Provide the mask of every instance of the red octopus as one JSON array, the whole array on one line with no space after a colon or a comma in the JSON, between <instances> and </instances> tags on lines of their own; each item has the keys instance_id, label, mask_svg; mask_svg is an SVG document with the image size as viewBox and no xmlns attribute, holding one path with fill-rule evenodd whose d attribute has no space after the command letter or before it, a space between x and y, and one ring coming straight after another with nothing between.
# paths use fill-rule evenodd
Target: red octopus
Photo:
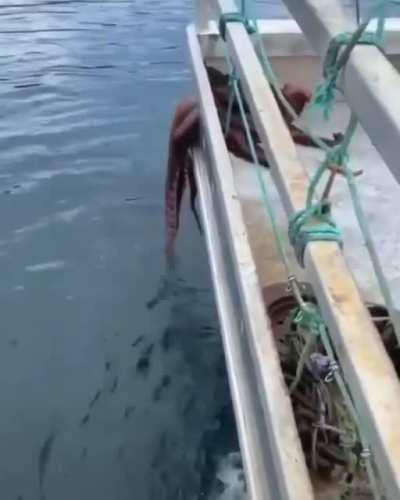
<instances>
[{"instance_id":1,"label":"red octopus","mask_svg":"<svg viewBox=\"0 0 400 500\"><path fill-rule=\"evenodd\" d=\"M197 191L193 169L191 149L200 140L200 109L196 98L187 98L177 106L170 133L168 166L165 193L166 245L167 257L173 257L174 243L178 230L181 204L184 191L187 181L190 189L191 208L201 231L200 221L195 206ZM248 146L238 106L234 103L230 128L225 138L228 150L235 155L246 160L252 161L252 156ZM206 67L221 123L225 123L230 93L229 77L210 67ZM311 92L301 87L287 83L282 89L282 93L299 116L302 111L311 98ZM295 142L307 146L315 146L313 140L299 129L293 125L293 119L277 98L278 104ZM256 146L259 163L268 168L268 164L257 133L251 119L247 105L244 102L246 112L248 116L254 142ZM323 139L328 143L336 143L339 135L335 134L333 140Z\"/></svg>"}]
</instances>

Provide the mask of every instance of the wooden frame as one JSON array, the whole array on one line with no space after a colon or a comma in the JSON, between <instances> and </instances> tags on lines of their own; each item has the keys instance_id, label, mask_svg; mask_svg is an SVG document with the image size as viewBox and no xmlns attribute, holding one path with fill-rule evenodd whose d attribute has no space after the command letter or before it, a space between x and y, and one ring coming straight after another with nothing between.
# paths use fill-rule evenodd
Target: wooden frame
<instances>
[{"instance_id":1,"label":"wooden frame","mask_svg":"<svg viewBox=\"0 0 400 500\"><path fill-rule=\"evenodd\" d=\"M308 245L305 258L307 277L313 286L330 333L358 411L363 429L371 443L375 459L389 498L400 498L400 429L397 423L400 407L400 387L397 377L367 310L364 305L358 289L337 245L326 242L315 242ZM289 216L304 207L308 185L308 180L298 160L294 144L264 75L247 32L240 23L232 23L227 26L227 47L241 79L243 88L256 126L272 169L273 176L286 211ZM217 148L211 132L218 125L207 123L210 104L203 103L203 116L206 132L209 136L208 147L212 154L217 155L212 161L216 171L226 164L226 160L218 157ZM216 0L218 15L236 11L236 4L231 0ZM262 337L268 336L265 331L261 333L256 321L254 327ZM205 82L196 74L200 91ZM270 403L265 409L275 411L277 407ZM263 363L262 359L255 356L254 363ZM230 234L234 246L236 234ZM230 217L228 205L225 216Z\"/></svg>"}]
</instances>

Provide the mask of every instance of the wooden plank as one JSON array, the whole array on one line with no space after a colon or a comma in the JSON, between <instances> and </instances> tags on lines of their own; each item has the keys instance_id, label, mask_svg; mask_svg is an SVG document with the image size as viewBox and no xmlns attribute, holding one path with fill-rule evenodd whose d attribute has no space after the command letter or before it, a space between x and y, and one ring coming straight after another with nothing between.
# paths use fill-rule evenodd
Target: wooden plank
<instances>
[{"instance_id":1,"label":"wooden plank","mask_svg":"<svg viewBox=\"0 0 400 500\"><path fill-rule=\"evenodd\" d=\"M400 498L400 428L397 424L400 407L400 387L397 376L368 313L349 269L337 244L326 242L313 242L306 248L305 263L307 277L314 287L324 317L361 419L362 428L366 430L380 473L390 498ZM240 78L256 126L272 169L272 173L287 214L291 215L304 207L309 183L304 170L298 160L295 146L265 77L246 30L240 23L230 23L227 27L227 44ZM218 0L221 14L234 11L236 5L230 0Z\"/></svg>"},{"instance_id":2,"label":"wooden plank","mask_svg":"<svg viewBox=\"0 0 400 500\"><path fill-rule=\"evenodd\" d=\"M256 271L244 223L240 204L234 184L232 168L207 75L202 59L202 55L194 27L188 27L189 44L198 91L206 142L215 176L215 188L220 201L222 222L226 230L228 242L225 251L229 252L234 266L232 272L236 280L241 303L243 308L242 327L243 334L247 334L247 338L259 389L258 393L272 453L273 461L271 465L275 470L277 485L273 498L289 500L309 500L314 498L298 435L295 425L291 404L281 370L279 358L270 324L266 314ZM253 496L257 491L257 478L250 474L250 486Z\"/></svg>"},{"instance_id":3,"label":"wooden plank","mask_svg":"<svg viewBox=\"0 0 400 500\"><path fill-rule=\"evenodd\" d=\"M349 105L353 109L372 142L387 164L396 180L400 183L400 167L398 159L398 145L400 141L400 75L383 54L375 46L358 46L353 50L346 67L342 84L343 91ZM285 4L304 32L311 45L324 58L330 39L345 31L355 31L355 23L349 18L337 0L284 0Z\"/></svg>"}]
</instances>

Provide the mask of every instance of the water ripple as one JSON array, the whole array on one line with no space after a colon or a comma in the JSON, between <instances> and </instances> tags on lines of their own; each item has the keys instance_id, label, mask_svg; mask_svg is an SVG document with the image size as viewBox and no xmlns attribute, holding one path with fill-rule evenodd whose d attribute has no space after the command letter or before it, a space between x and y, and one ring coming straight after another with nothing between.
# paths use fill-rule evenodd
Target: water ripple
<instances>
[{"instance_id":1,"label":"water ripple","mask_svg":"<svg viewBox=\"0 0 400 500\"><path fill-rule=\"evenodd\" d=\"M166 340L159 342L169 320L167 300L152 312L145 307L163 271L162 246L164 169L170 121L178 98L190 91L185 26L191 15L191 0L3 0L0 4L0 201L1 221L0 248L3 343L0 350L0 375L2 382L2 421L0 436L6 452L0 453L1 498L94 498L101 500L150 499L154 475L177 477L170 485L160 484L158 499L175 498L178 484L186 498L197 497L196 483L185 479L197 474L194 462L202 429L215 409L211 358L218 357L218 345L213 343L210 355L200 356L195 344L195 370L208 377L207 389L201 409L186 392L194 368L184 360L186 354L176 350L176 337L167 340L174 359L168 357ZM204 296L210 297L208 281L201 298L191 296L192 282L178 298L190 302L176 315L184 327L171 329L171 335L181 330L182 343L192 349L189 332L200 323L190 310L204 307ZM179 455L172 443L160 465L165 471L151 469L160 435L180 434ZM148 377L138 377L136 366L144 351L149 359L152 346ZM194 263L202 284L207 278L207 268L197 256ZM131 345L142 335L143 344L137 354ZM184 428L188 417L197 419L193 430ZM196 238L193 253L198 252L201 244ZM34 457L41 472L39 485Z\"/></svg>"}]
</instances>

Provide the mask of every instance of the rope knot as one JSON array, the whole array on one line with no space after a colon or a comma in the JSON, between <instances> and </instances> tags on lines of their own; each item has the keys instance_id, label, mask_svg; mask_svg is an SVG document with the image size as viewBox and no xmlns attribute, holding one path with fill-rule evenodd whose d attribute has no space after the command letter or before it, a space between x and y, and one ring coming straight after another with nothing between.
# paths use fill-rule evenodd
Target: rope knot
<instances>
[{"instance_id":1,"label":"rope knot","mask_svg":"<svg viewBox=\"0 0 400 500\"><path fill-rule=\"evenodd\" d=\"M343 244L341 233L332 219L330 215L329 205L325 204L317 203L297 212L291 219L289 223L289 239L295 250L297 259L301 266L304 267L304 255L307 244L313 241L326 241L337 242L341 247Z\"/></svg>"},{"instance_id":2,"label":"rope knot","mask_svg":"<svg viewBox=\"0 0 400 500\"><path fill-rule=\"evenodd\" d=\"M227 24L233 22L238 23L242 23L246 30L249 35L254 34L256 31L254 24L255 23L242 13L236 12L222 14L219 20L219 32L221 37L225 42L226 38L226 28Z\"/></svg>"},{"instance_id":3,"label":"rope knot","mask_svg":"<svg viewBox=\"0 0 400 500\"><path fill-rule=\"evenodd\" d=\"M336 89L336 85L334 79L327 79L320 84L316 87L313 103L313 107L318 107L322 109L325 120L329 120L332 114L334 99L335 101Z\"/></svg>"},{"instance_id":4,"label":"rope knot","mask_svg":"<svg viewBox=\"0 0 400 500\"><path fill-rule=\"evenodd\" d=\"M329 165L334 165L340 168L347 166L349 159L349 155L347 147L347 139L345 138L336 146L330 151L328 152L327 157L327 161Z\"/></svg>"}]
</instances>

